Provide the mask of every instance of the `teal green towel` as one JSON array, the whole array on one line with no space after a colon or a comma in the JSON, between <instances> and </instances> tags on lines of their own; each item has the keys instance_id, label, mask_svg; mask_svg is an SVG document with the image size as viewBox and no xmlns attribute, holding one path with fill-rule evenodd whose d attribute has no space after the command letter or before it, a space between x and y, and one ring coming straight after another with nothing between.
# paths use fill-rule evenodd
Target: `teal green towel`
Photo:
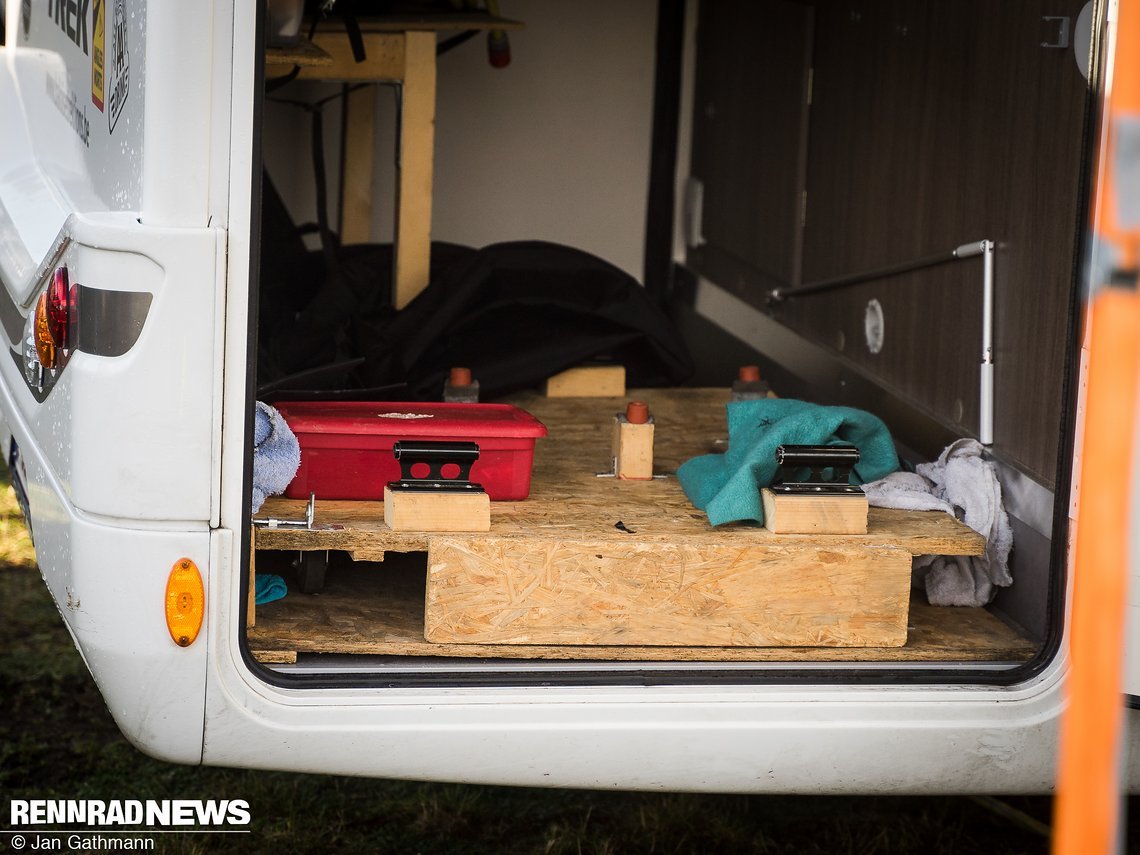
<instances>
[{"instance_id":1,"label":"teal green towel","mask_svg":"<svg viewBox=\"0 0 1140 855\"><path fill-rule=\"evenodd\" d=\"M270 574L257 574L255 578L255 604L262 605L284 598L287 593L287 584L281 576Z\"/></svg>"},{"instance_id":2,"label":"teal green towel","mask_svg":"<svg viewBox=\"0 0 1140 855\"><path fill-rule=\"evenodd\" d=\"M772 484L778 469L774 452L779 445L854 445L860 450L860 462L854 467L851 483L861 484L884 477L899 468L898 458L888 430L881 420L867 412L847 407L822 406L792 399L762 399L728 403L727 408L729 443L726 453L700 456L687 461L678 469L677 476L686 494L697 508L705 511L713 526L740 520L754 520L762 523L764 518L759 488Z\"/></svg>"}]
</instances>

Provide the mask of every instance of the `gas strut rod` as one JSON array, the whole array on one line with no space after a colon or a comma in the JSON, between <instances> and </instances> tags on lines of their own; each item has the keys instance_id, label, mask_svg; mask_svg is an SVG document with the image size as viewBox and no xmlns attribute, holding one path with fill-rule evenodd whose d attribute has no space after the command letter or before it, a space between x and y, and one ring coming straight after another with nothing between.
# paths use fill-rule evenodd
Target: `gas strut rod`
<instances>
[{"instance_id":1,"label":"gas strut rod","mask_svg":"<svg viewBox=\"0 0 1140 855\"><path fill-rule=\"evenodd\" d=\"M767 298L769 305L781 303L787 300L829 292L869 281L881 279L981 255L983 259L983 291L982 348L979 383L979 417L978 440L987 446L993 443L993 314L994 292L994 257L995 243L991 240L981 240L961 245L950 251L871 270L792 287L778 287L769 291Z\"/></svg>"}]
</instances>

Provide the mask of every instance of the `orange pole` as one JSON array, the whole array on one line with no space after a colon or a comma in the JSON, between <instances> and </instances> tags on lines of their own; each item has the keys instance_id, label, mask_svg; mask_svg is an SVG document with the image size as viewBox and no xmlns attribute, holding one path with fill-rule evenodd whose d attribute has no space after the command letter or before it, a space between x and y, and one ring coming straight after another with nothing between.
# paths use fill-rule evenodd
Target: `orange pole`
<instances>
[{"instance_id":1,"label":"orange pole","mask_svg":"<svg viewBox=\"0 0 1140 855\"><path fill-rule=\"evenodd\" d=\"M1140 320L1140 299L1135 292L1106 289L1092 300L1085 424L1081 463L1079 508L1077 516L1071 626L1070 667L1066 685L1069 701L1062 720L1053 845L1054 855L1100 855L1115 852L1121 799L1120 774L1124 704L1121 686L1126 613L1130 491L1136 414Z\"/></svg>"}]
</instances>

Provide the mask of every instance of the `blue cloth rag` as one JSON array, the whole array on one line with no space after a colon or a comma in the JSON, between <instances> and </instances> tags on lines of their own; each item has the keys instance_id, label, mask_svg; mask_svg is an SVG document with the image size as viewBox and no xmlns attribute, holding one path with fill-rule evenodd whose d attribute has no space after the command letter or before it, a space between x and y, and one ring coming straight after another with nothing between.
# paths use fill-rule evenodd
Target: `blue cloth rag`
<instances>
[{"instance_id":1,"label":"blue cloth rag","mask_svg":"<svg viewBox=\"0 0 1140 855\"><path fill-rule=\"evenodd\" d=\"M678 470L677 476L686 494L697 508L705 511L713 526L741 520L764 521L759 488L772 484L778 470L775 453L779 445L854 445L860 450L860 461L854 468L850 481L856 485L879 479L899 468L898 458L888 430L881 420L869 413L853 408L818 405L791 399L763 399L734 402L727 404L729 443L726 453L706 455L687 460Z\"/></svg>"},{"instance_id":2,"label":"blue cloth rag","mask_svg":"<svg viewBox=\"0 0 1140 855\"><path fill-rule=\"evenodd\" d=\"M288 592L287 585L282 576L271 574L256 574L255 579L255 605L263 605L284 598Z\"/></svg>"},{"instance_id":3,"label":"blue cloth rag","mask_svg":"<svg viewBox=\"0 0 1140 855\"><path fill-rule=\"evenodd\" d=\"M255 407L253 469L252 512L256 513L269 495L282 493L296 475L300 465L300 449L298 440L284 419L276 409L258 400Z\"/></svg>"}]
</instances>

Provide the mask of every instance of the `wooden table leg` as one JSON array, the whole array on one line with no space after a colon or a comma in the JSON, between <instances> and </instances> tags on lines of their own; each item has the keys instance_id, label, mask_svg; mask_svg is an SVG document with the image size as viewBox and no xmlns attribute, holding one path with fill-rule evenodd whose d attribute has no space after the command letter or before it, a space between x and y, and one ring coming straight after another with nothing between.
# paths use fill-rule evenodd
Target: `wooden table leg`
<instances>
[{"instance_id":1,"label":"wooden table leg","mask_svg":"<svg viewBox=\"0 0 1140 855\"><path fill-rule=\"evenodd\" d=\"M366 87L350 93L345 100L345 111L340 221L339 225L342 245L369 243L372 238L373 183L375 151L375 138L376 88Z\"/></svg>"},{"instance_id":2,"label":"wooden table leg","mask_svg":"<svg viewBox=\"0 0 1140 855\"><path fill-rule=\"evenodd\" d=\"M430 274L430 257L436 81L435 32L407 32L406 36L400 128L395 237L394 306L402 309L427 286Z\"/></svg>"}]
</instances>

